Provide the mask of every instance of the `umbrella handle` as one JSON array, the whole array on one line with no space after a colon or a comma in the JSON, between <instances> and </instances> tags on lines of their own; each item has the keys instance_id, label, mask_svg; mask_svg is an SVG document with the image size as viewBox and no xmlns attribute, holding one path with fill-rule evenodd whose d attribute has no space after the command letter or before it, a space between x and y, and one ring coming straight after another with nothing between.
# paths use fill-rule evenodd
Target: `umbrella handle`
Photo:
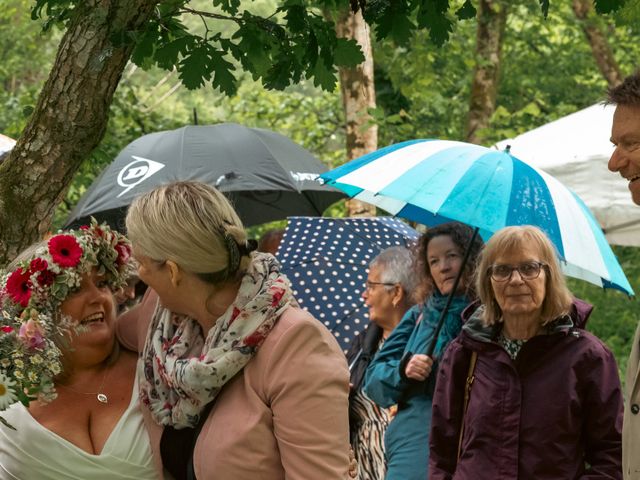
<instances>
[{"instance_id":1,"label":"umbrella handle","mask_svg":"<svg viewBox=\"0 0 640 480\"><path fill-rule=\"evenodd\" d=\"M470 256L471 250L479 231L479 227L475 227L471 238L466 248L461 267L455 279L453 287L448 297L444 308L442 311L432 338L425 353L428 356L432 357L437 343L438 338L444 322L445 317L452 301L456 293L462 276Z\"/></svg>"},{"instance_id":2,"label":"umbrella handle","mask_svg":"<svg viewBox=\"0 0 640 480\"><path fill-rule=\"evenodd\" d=\"M361 356L363 351L363 349L361 348L353 360L348 366L348 369L350 373L357 362Z\"/></svg>"}]
</instances>

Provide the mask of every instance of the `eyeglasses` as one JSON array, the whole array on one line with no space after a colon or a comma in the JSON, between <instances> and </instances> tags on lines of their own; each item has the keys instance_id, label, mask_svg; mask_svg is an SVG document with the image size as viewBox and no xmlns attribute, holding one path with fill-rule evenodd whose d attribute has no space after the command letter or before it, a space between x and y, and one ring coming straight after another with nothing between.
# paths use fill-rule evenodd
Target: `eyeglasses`
<instances>
[{"instance_id":1,"label":"eyeglasses","mask_svg":"<svg viewBox=\"0 0 640 480\"><path fill-rule=\"evenodd\" d=\"M533 280L539 277L542 268L548 268L546 264L539 262L527 262L516 265L496 264L489 267L489 273L492 279L497 282L504 282L510 280L514 270L517 270L523 280Z\"/></svg>"},{"instance_id":2,"label":"eyeglasses","mask_svg":"<svg viewBox=\"0 0 640 480\"><path fill-rule=\"evenodd\" d=\"M394 286L395 284L396 283L382 282L372 282L367 280L365 289L367 290L371 290L376 286L380 285L389 286Z\"/></svg>"}]
</instances>

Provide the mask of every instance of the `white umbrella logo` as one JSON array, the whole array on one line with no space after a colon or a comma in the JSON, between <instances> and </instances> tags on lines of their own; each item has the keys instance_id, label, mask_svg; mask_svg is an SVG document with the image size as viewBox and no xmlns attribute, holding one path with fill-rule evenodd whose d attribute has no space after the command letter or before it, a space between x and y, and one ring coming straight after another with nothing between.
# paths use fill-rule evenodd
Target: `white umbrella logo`
<instances>
[{"instance_id":1,"label":"white umbrella logo","mask_svg":"<svg viewBox=\"0 0 640 480\"><path fill-rule=\"evenodd\" d=\"M121 169L118 175L117 181L119 185L125 188L116 198L120 197L139 184L166 166L164 164L145 158L136 156L132 156L135 160Z\"/></svg>"}]
</instances>

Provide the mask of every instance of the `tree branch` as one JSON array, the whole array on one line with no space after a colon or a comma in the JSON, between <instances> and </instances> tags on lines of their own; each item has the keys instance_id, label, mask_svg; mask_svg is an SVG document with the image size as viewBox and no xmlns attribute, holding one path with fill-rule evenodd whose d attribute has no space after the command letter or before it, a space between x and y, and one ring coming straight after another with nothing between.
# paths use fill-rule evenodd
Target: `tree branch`
<instances>
[{"instance_id":1,"label":"tree branch","mask_svg":"<svg viewBox=\"0 0 640 480\"><path fill-rule=\"evenodd\" d=\"M179 11L180 14L188 13L200 16L201 17L211 18L215 19L222 20L232 21L240 25L241 25L246 21L241 18L236 17L232 16L227 16L210 12L202 11L193 9L186 7L182 7Z\"/></svg>"}]
</instances>

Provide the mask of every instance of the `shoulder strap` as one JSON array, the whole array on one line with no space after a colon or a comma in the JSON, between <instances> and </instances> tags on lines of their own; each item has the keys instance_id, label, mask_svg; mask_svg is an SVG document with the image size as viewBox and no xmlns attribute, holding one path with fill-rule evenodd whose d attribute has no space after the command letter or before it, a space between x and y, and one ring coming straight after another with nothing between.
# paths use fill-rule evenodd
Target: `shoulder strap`
<instances>
[{"instance_id":1,"label":"shoulder strap","mask_svg":"<svg viewBox=\"0 0 640 480\"><path fill-rule=\"evenodd\" d=\"M474 374L477 358L477 352L472 350L468 372L465 384L465 390L464 395L462 417L459 436L458 447L458 452L457 457L459 460L461 453L462 442L464 430L464 420L466 413L470 396L471 387L475 377Z\"/></svg>"}]
</instances>

